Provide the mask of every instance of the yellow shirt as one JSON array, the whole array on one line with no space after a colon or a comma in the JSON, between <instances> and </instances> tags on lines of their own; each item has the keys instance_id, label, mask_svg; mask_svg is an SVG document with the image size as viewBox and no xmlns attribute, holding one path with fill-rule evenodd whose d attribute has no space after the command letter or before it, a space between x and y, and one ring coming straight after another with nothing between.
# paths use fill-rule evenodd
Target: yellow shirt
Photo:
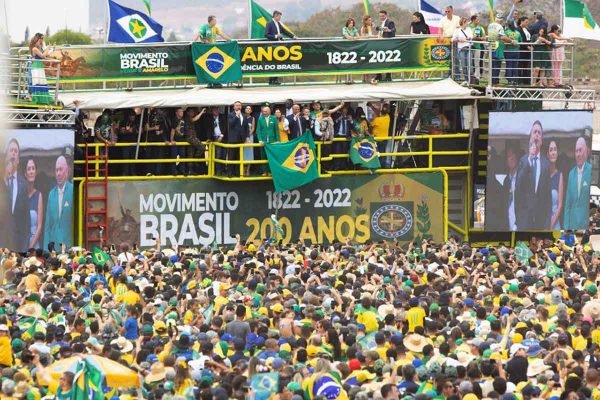
<instances>
[{"instance_id":1,"label":"yellow shirt","mask_svg":"<svg viewBox=\"0 0 600 400\"><path fill-rule=\"evenodd\" d=\"M375 351L379 354L380 358L385 361L388 362L387 353L388 348L390 348L386 345L382 345L384 346L378 346L373 350Z\"/></svg>"},{"instance_id":2,"label":"yellow shirt","mask_svg":"<svg viewBox=\"0 0 600 400\"><path fill-rule=\"evenodd\" d=\"M425 310L420 307L411 307L406 313L406 319L408 323L408 328L409 332L414 332L416 327L424 327L424 322L426 315Z\"/></svg>"},{"instance_id":3,"label":"yellow shirt","mask_svg":"<svg viewBox=\"0 0 600 400\"><path fill-rule=\"evenodd\" d=\"M278 125L280 142L288 142L289 140L288 132L285 128L284 130L284 122L283 120L279 122L278 121Z\"/></svg>"},{"instance_id":4,"label":"yellow shirt","mask_svg":"<svg viewBox=\"0 0 600 400\"><path fill-rule=\"evenodd\" d=\"M192 321L194 318L193 312L191 310L187 310L184 315L184 324L187 325L192 322Z\"/></svg>"},{"instance_id":5,"label":"yellow shirt","mask_svg":"<svg viewBox=\"0 0 600 400\"><path fill-rule=\"evenodd\" d=\"M25 279L24 283L27 290L31 292L38 292L40 287L41 287L42 283L40 279L37 275L33 274L28 274Z\"/></svg>"},{"instance_id":6,"label":"yellow shirt","mask_svg":"<svg viewBox=\"0 0 600 400\"><path fill-rule=\"evenodd\" d=\"M10 339L8 336L0 336L0 364L9 367L13 367L13 357Z\"/></svg>"},{"instance_id":7,"label":"yellow shirt","mask_svg":"<svg viewBox=\"0 0 600 400\"><path fill-rule=\"evenodd\" d=\"M367 334L378 330L379 326L377 315L375 312L367 310L358 315L357 322L365 325L365 329Z\"/></svg>"},{"instance_id":8,"label":"yellow shirt","mask_svg":"<svg viewBox=\"0 0 600 400\"><path fill-rule=\"evenodd\" d=\"M591 334L593 344L600 345L600 330L598 329L594 329Z\"/></svg>"},{"instance_id":9,"label":"yellow shirt","mask_svg":"<svg viewBox=\"0 0 600 400\"><path fill-rule=\"evenodd\" d=\"M587 345L587 341L584 337L580 335L581 336L574 336L572 337L572 341L573 349L582 351L586 349Z\"/></svg>"},{"instance_id":10,"label":"yellow shirt","mask_svg":"<svg viewBox=\"0 0 600 400\"><path fill-rule=\"evenodd\" d=\"M131 290L129 290L122 296L122 300L123 304L128 305L134 305L141 302L141 297L135 292Z\"/></svg>"},{"instance_id":11,"label":"yellow shirt","mask_svg":"<svg viewBox=\"0 0 600 400\"><path fill-rule=\"evenodd\" d=\"M214 310L217 311L221 308L221 306L229 303L229 299L223 296L220 296L220 295L216 297L214 301Z\"/></svg>"},{"instance_id":12,"label":"yellow shirt","mask_svg":"<svg viewBox=\"0 0 600 400\"><path fill-rule=\"evenodd\" d=\"M372 135L375 137L389 137L390 117L389 115L384 115L377 117L375 117L371 123Z\"/></svg>"}]
</instances>

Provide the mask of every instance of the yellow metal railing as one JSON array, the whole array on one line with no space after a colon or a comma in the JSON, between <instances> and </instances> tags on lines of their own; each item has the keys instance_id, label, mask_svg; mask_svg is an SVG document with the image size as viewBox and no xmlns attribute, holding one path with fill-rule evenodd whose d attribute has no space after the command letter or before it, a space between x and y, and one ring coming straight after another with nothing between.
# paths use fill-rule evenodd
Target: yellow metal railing
<instances>
[{"instance_id":1,"label":"yellow metal railing","mask_svg":"<svg viewBox=\"0 0 600 400\"><path fill-rule=\"evenodd\" d=\"M111 152L114 147L135 147L137 143L118 143L113 146L109 146L109 165L120 164L154 164L159 163L167 165L175 163L203 163L207 165L207 174L186 177L192 179L199 179L214 178L228 180L242 180L249 181L271 179L265 176L244 176L245 167L251 165L266 165L268 160L244 160L244 148L259 148L264 145L256 143L233 144L217 142L202 142L206 147L204 158L197 158L125 159L111 158ZM454 161L461 161L472 154L467 145L461 147L467 150L446 150L438 142L469 139L469 134L465 133L456 134L424 135L417 135L396 137L376 138L377 142L386 141L410 141L417 150L411 151L396 151L380 153L380 157L426 157L427 162L419 168L439 168L449 171L462 171L470 169L466 161L461 165L445 164L441 157L462 157ZM322 163L332 161L336 159L348 159L350 155L332 153L327 157L321 157L323 144L330 145L334 142L346 141L346 139L337 138L330 142L316 141L319 172L321 177L360 172L355 170L342 170L322 172ZM147 176L116 176L107 178L111 180L170 179L172 179L174 175ZM229 166L237 165L237 173L234 177L216 176L217 165ZM238 149L239 159L232 160L217 157L217 149ZM140 143L139 147L151 147L156 146L168 148L172 146L162 143ZM94 155L98 156L103 143L92 143L87 146L94 149ZM177 142L175 146L191 146L186 142ZM87 161L83 160L75 160L75 165L83 165ZM104 163L104 160L88 160L93 164ZM82 149L86 145L79 145ZM95 177L99 177L98 172Z\"/></svg>"}]
</instances>

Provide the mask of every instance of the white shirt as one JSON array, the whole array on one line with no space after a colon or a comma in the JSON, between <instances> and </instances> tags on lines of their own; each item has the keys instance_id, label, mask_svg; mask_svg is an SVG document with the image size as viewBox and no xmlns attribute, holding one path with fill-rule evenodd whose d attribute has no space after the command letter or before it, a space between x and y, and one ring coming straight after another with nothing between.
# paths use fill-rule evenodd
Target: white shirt
<instances>
[{"instance_id":1,"label":"white shirt","mask_svg":"<svg viewBox=\"0 0 600 400\"><path fill-rule=\"evenodd\" d=\"M126 263L127 263L134 259L134 257L132 253L127 252L123 252L118 255L118 264L120 265L125 262Z\"/></svg>"},{"instance_id":2,"label":"white shirt","mask_svg":"<svg viewBox=\"0 0 600 400\"><path fill-rule=\"evenodd\" d=\"M448 38L452 37L453 33L460 27L460 19L457 15L452 15L452 19L448 19L446 15L441 19L440 23L440 27L442 31L442 36Z\"/></svg>"},{"instance_id":3,"label":"white shirt","mask_svg":"<svg viewBox=\"0 0 600 400\"><path fill-rule=\"evenodd\" d=\"M508 210L509 230L512 231L517 231L516 222L514 195L516 187L516 175L512 175L508 174L506 178L510 180L510 201Z\"/></svg>"},{"instance_id":4,"label":"white shirt","mask_svg":"<svg viewBox=\"0 0 600 400\"><path fill-rule=\"evenodd\" d=\"M531 34L528 30L527 28L522 28L523 32L524 33L526 38L528 42L531 40Z\"/></svg>"},{"instance_id":5,"label":"white shirt","mask_svg":"<svg viewBox=\"0 0 600 400\"><path fill-rule=\"evenodd\" d=\"M381 22L381 28L378 33L380 37L381 36L382 36L384 32L385 22L386 24L387 19L387 17L385 20Z\"/></svg>"},{"instance_id":6,"label":"white shirt","mask_svg":"<svg viewBox=\"0 0 600 400\"><path fill-rule=\"evenodd\" d=\"M12 192L11 213L15 213L14 212L18 190L18 181L17 172L15 172L11 177L13 178L13 182L12 183L13 187ZM10 177L6 180L6 185L9 190L10 190Z\"/></svg>"},{"instance_id":7,"label":"white shirt","mask_svg":"<svg viewBox=\"0 0 600 400\"><path fill-rule=\"evenodd\" d=\"M459 27L459 28L455 30L452 36L452 41L457 43L457 47L459 50L466 47L470 47L471 45L470 41L473 39L473 34L471 28L467 27L463 29ZM467 41L461 41L465 39Z\"/></svg>"},{"instance_id":8,"label":"white shirt","mask_svg":"<svg viewBox=\"0 0 600 400\"><path fill-rule=\"evenodd\" d=\"M536 171L535 182L534 192L537 193L540 175L541 174L540 165L540 156L539 154L534 157L537 158L535 162ZM528 158L531 169L532 168L534 163L533 158Z\"/></svg>"},{"instance_id":9,"label":"white shirt","mask_svg":"<svg viewBox=\"0 0 600 400\"><path fill-rule=\"evenodd\" d=\"M280 34L281 34L279 22L277 21L275 21L275 24L277 31L278 36Z\"/></svg>"},{"instance_id":10,"label":"white shirt","mask_svg":"<svg viewBox=\"0 0 600 400\"><path fill-rule=\"evenodd\" d=\"M293 109L291 108L286 108L286 116L292 115L293 113Z\"/></svg>"},{"instance_id":11,"label":"white shirt","mask_svg":"<svg viewBox=\"0 0 600 400\"><path fill-rule=\"evenodd\" d=\"M219 117L213 117L214 119L214 137L217 138L220 136L222 136L222 134L219 123Z\"/></svg>"}]
</instances>

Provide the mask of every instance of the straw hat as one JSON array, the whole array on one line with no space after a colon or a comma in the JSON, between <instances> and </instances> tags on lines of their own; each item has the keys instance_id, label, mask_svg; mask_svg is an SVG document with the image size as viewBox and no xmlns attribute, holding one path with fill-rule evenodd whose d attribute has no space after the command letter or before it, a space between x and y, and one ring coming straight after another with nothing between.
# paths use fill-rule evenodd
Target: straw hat
<instances>
[{"instance_id":1,"label":"straw hat","mask_svg":"<svg viewBox=\"0 0 600 400\"><path fill-rule=\"evenodd\" d=\"M160 362L156 363L154 363L151 367L149 374L145 377L145 382L148 383L156 382L165 379L166 374L166 370L164 364Z\"/></svg>"},{"instance_id":2,"label":"straw hat","mask_svg":"<svg viewBox=\"0 0 600 400\"><path fill-rule=\"evenodd\" d=\"M472 322L473 320L473 316L470 311L465 311L462 315L457 317L457 320L461 322Z\"/></svg>"},{"instance_id":3,"label":"straw hat","mask_svg":"<svg viewBox=\"0 0 600 400\"><path fill-rule=\"evenodd\" d=\"M386 316L390 314L394 314L394 306L391 304L384 304L380 306L379 306L377 310L378 313L381 318L385 318Z\"/></svg>"},{"instance_id":4,"label":"straw hat","mask_svg":"<svg viewBox=\"0 0 600 400\"><path fill-rule=\"evenodd\" d=\"M587 302L583 308L582 311L583 316L587 316L590 317L595 320L599 318L600 318L600 300L593 300L588 302Z\"/></svg>"},{"instance_id":5,"label":"straw hat","mask_svg":"<svg viewBox=\"0 0 600 400\"><path fill-rule=\"evenodd\" d=\"M543 360L544 359L535 359L529 363L527 371L527 376L530 377L536 376L547 370L551 368L550 366L545 364Z\"/></svg>"},{"instance_id":6,"label":"straw hat","mask_svg":"<svg viewBox=\"0 0 600 400\"><path fill-rule=\"evenodd\" d=\"M37 318L41 316L42 314L42 307L40 304L36 303L26 303L18 308L17 310L17 314L23 316L31 317L35 317Z\"/></svg>"},{"instance_id":7,"label":"straw hat","mask_svg":"<svg viewBox=\"0 0 600 400\"><path fill-rule=\"evenodd\" d=\"M33 265L37 267L40 267L42 264L40 260L33 256L24 261L23 265L28 268Z\"/></svg>"},{"instance_id":8,"label":"straw hat","mask_svg":"<svg viewBox=\"0 0 600 400\"><path fill-rule=\"evenodd\" d=\"M467 367L471 361L472 361L477 357L470 353L464 352L458 352L456 354L458 361L462 366Z\"/></svg>"},{"instance_id":9,"label":"straw hat","mask_svg":"<svg viewBox=\"0 0 600 400\"><path fill-rule=\"evenodd\" d=\"M118 349L121 353L128 353L132 351L133 349L133 344L128 340L124 337L121 336L111 341L111 345L116 345Z\"/></svg>"},{"instance_id":10,"label":"straw hat","mask_svg":"<svg viewBox=\"0 0 600 400\"><path fill-rule=\"evenodd\" d=\"M414 333L407 336L403 339L403 343L406 348L410 351L418 353L422 352L423 348L428 344L427 338L419 334Z\"/></svg>"}]
</instances>

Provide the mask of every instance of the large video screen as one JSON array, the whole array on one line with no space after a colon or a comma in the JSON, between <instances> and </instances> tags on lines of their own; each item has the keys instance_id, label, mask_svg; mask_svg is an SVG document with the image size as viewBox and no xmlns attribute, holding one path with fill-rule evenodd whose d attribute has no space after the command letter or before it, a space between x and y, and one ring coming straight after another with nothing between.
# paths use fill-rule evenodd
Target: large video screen
<instances>
[{"instance_id":1,"label":"large video screen","mask_svg":"<svg viewBox=\"0 0 600 400\"><path fill-rule=\"evenodd\" d=\"M539 112L491 112L489 118L488 165L486 186L485 231L528 231L537 230L586 229L589 224L589 204L592 179L591 151L593 115L587 111L543 111Z\"/></svg>"},{"instance_id":2,"label":"large video screen","mask_svg":"<svg viewBox=\"0 0 600 400\"><path fill-rule=\"evenodd\" d=\"M74 135L72 130L58 129L13 129L0 139L1 158L0 169L2 180L0 188L0 246L19 252L24 252L32 248L46 250L53 247L59 251L62 243L68 248L72 246L74 205L72 176L73 166Z\"/></svg>"}]
</instances>

